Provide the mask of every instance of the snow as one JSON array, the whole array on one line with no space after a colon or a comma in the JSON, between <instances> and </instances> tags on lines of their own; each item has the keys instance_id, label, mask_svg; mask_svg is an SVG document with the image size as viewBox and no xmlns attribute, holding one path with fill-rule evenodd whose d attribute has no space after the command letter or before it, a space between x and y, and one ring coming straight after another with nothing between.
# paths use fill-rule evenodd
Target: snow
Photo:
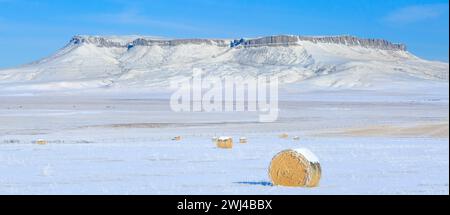
<instances>
[{"instance_id":1,"label":"snow","mask_svg":"<svg viewBox=\"0 0 450 215\"><path fill-rule=\"evenodd\" d=\"M421 97L433 98L426 95L405 97L402 92L383 99L383 94L372 100L370 95L355 91L302 93L299 99L280 101L280 119L273 123L258 123L256 113L174 113L169 110L167 96L153 97L143 97L138 94L113 95L109 94L90 95L14 96L0 97L0 164L0 194L235 194L449 194L449 152L448 137L436 137L421 133L405 136L370 135L349 136L333 135L333 131L387 125L407 125L443 123L448 125L448 93L441 92L434 96L442 100L425 99ZM268 171L271 160L280 150L306 148L319 157L323 175L319 188L291 188L271 186ZM246 136L250 143L237 145L231 150L219 150L211 140L213 136L238 138ZM278 138L279 133L302 137L300 141ZM49 144L43 145L33 144L38 139L46 140ZM173 136L182 136L183 140L176 142L172 141ZM366 100L351 100L352 96L362 97ZM315 160L313 156L302 150L311 160ZM282 97L294 98L295 94Z\"/></svg>"},{"instance_id":2,"label":"snow","mask_svg":"<svg viewBox=\"0 0 450 215\"><path fill-rule=\"evenodd\" d=\"M321 162L323 177L319 187L314 189L277 187L271 186L267 173L271 158L279 151L289 147L295 147L295 143L284 143L274 138L254 136L251 144L240 145L232 150L218 150L207 139L191 136L181 143L165 140L158 140L158 136L123 137L116 140L105 136L97 138L89 138L93 143L78 141L67 141L59 144L35 145L26 143L18 144L2 144L0 155L1 166L0 193L5 194L178 194L182 195L191 194L346 194L448 194L448 164L448 140L431 139L341 138L307 138L300 144L309 148L322 158ZM91 132L104 132L100 130Z\"/></svg>"},{"instance_id":3,"label":"snow","mask_svg":"<svg viewBox=\"0 0 450 215\"><path fill-rule=\"evenodd\" d=\"M382 49L328 42L314 42L303 40L285 45L260 45L253 47L241 47L233 48L213 43L202 43L197 40L178 40L177 45L138 45L128 49L128 44L136 39L170 41L162 38L135 36L118 37L114 36L77 36L91 42L76 44L70 43L52 56L24 66L0 71L0 88L3 92L20 90L25 91L52 91L89 89L100 88L117 89L125 91L131 89L168 89L170 77L191 77L194 68L202 69L207 77L249 76L278 74L282 83L306 84L310 87L348 89L379 89L390 85L392 79L397 84L412 88L408 83L415 80L444 84L448 84L449 63L425 61L402 49ZM66 83L62 85L57 82Z\"/></svg>"},{"instance_id":4,"label":"snow","mask_svg":"<svg viewBox=\"0 0 450 215\"><path fill-rule=\"evenodd\" d=\"M223 137L219 137L218 140L220 141L224 141L232 139L232 137L226 136L221 136Z\"/></svg>"},{"instance_id":5,"label":"snow","mask_svg":"<svg viewBox=\"0 0 450 215\"><path fill-rule=\"evenodd\" d=\"M296 149L292 150L302 155L310 162L315 163L319 163L319 160L317 156L312 152L308 149L304 148L298 148L300 149Z\"/></svg>"}]
</instances>

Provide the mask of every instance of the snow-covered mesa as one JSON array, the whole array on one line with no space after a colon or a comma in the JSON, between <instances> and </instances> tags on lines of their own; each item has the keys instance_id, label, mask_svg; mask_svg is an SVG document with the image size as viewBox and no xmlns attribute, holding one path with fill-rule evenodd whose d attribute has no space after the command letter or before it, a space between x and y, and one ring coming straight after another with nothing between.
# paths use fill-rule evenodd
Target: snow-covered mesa
<instances>
[{"instance_id":1,"label":"snow-covered mesa","mask_svg":"<svg viewBox=\"0 0 450 215\"><path fill-rule=\"evenodd\" d=\"M67 45L52 55L39 61L15 68L0 70L0 88L3 92L19 90L30 91L43 90L104 89L155 88L164 89L169 87L171 79L178 77L190 77L194 68L203 69L205 76L217 77L236 76L278 75L282 85L291 84L316 88L353 88L375 89L396 86L410 87L414 83L435 83L448 84L449 64L424 60L419 58L408 52L405 45L392 43L385 40L373 39L362 39L350 36L329 36L315 37L284 35L247 39L170 39L155 37L131 36L109 37L93 36L74 36Z\"/></svg>"}]
</instances>

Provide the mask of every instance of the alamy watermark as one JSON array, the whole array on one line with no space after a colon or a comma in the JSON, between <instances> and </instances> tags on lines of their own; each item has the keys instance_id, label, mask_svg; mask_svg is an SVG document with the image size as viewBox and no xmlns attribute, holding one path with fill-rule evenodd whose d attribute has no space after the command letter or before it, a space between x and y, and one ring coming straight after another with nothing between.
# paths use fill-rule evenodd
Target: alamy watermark
<instances>
[{"instance_id":1,"label":"alamy watermark","mask_svg":"<svg viewBox=\"0 0 450 215\"><path fill-rule=\"evenodd\" d=\"M256 76L252 77L232 76L222 78L214 77L204 77L202 69L194 69L192 78L176 78L171 80L171 88L176 89L171 97L170 104L172 111L179 112L258 112L260 122L273 122L277 120L279 112L278 105L278 76Z\"/></svg>"}]
</instances>

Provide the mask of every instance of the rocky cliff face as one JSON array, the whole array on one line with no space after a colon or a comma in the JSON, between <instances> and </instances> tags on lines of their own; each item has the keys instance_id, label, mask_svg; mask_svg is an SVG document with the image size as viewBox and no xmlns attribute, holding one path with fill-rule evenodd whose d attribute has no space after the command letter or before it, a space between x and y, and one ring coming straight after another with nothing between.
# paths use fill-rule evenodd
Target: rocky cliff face
<instances>
[{"instance_id":1,"label":"rocky cliff face","mask_svg":"<svg viewBox=\"0 0 450 215\"><path fill-rule=\"evenodd\" d=\"M395 44L385 40L379 39L363 39L351 36L331 36L319 37L297 36L291 36L282 35L278 36L272 36L255 39L247 40L242 43L243 46L250 47L254 46L275 45L293 45L298 44L299 41L309 41L315 43L321 43L338 44L350 46L360 46L368 48L373 48L385 50L395 50L406 51L406 46L402 44Z\"/></svg>"},{"instance_id":2,"label":"rocky cliff face","mask_svg":"<svg viewBox=\"0 0 450 215\"><path fill-rule=\"evenodd\" d=\"M99 47L115 47L117 48L126 47L129 42L130 41L124 40L116 40L109 38L105 37L93 36L75 36L71 39L70 44L76 45L87 44L93 44Z\"/></svg>"},{"instance_id":3,"label":"rocky cliff face","mask_svg":"<svg viewBox=\"0 0 450 215\"><path fill-rule=\"evenodd\" d=\"M406 51L406 46L402 44L397 44L381 39L364 39L351 36L332 36L314 37L304 36L282 35L277 36L270 36L252 39L229 40L211 39L159 39L140 37L118 38L111 38L95 36L77 36L73 37L70 43L75 45L84 44L93 44L99 47L131 48L137 46L152 46L156 45L161 46L176 46L185 44L206 45L210 45L222 47L240 48L244 48L262 46L286 46L299 45L299 42L304 41L308 41L314 43L318 43L339 44L349 46L357 46L385 50Z\"/></svg>"},{"instance_id":4,"label":"rocky cliff face","mask_svg":"<svg viewBox=\"0 0 450 215\"><path fill-rule=\"evenodd\" d=\"M341 44L351 46L360 46L368 48L374 48L386 50L397 50L406 51L406 46L403 44L395 44L385 40L379 39L363 39L351 36L337 36L315 37L309 37L299 36L299 40L306 41L310 41L316 43L330 43Z\"/></svg>"},{"instance_id":5,"label":"rocky cliff face","mask_svg":"<svg viewBox=\"0 0 450 215\"><path fill-rule=\"evenodd\" d=\"M207 45L214 45L224 47L229 46L229 42L226 40L219 40L199 39L184 39L164 40L157 40L149 39L139 38L130 43L131 46L150 46L154 45L165 46L175 46L184 44Z\"/></svg>"}]
</instances>

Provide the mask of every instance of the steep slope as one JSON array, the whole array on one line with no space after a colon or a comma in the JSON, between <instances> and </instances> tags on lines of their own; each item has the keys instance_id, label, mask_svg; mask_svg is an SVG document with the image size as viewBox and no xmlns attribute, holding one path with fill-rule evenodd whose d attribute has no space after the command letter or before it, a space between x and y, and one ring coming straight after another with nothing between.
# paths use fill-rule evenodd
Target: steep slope
<instances>
[{"instance_id":1,"label":"steep slope","mask_svg":"<svg viewBox=\"0 0 450 215\"><path fill-rule=\"evenodd\" d=\"M282 83L308 83L319 87L358 88L367 88L404 82L412 79L416 80L448 82L448 63L431 62L420 59L406 51L405 45L391 43L385 40L363 39L347 36L322 37L286 36L272 36L253 39L229 40L195 39L170 39L137 36L119 37L75 36L66 46L50 57L21 67L0 71L0 88L5 90L26 89L50 90L55 89L80 89L105 87L112 88L166 88L171 77L190 77L194 68L203 69L205 76L252 76L264 74L278 75Z\"/></svg>"}]
</instances>

